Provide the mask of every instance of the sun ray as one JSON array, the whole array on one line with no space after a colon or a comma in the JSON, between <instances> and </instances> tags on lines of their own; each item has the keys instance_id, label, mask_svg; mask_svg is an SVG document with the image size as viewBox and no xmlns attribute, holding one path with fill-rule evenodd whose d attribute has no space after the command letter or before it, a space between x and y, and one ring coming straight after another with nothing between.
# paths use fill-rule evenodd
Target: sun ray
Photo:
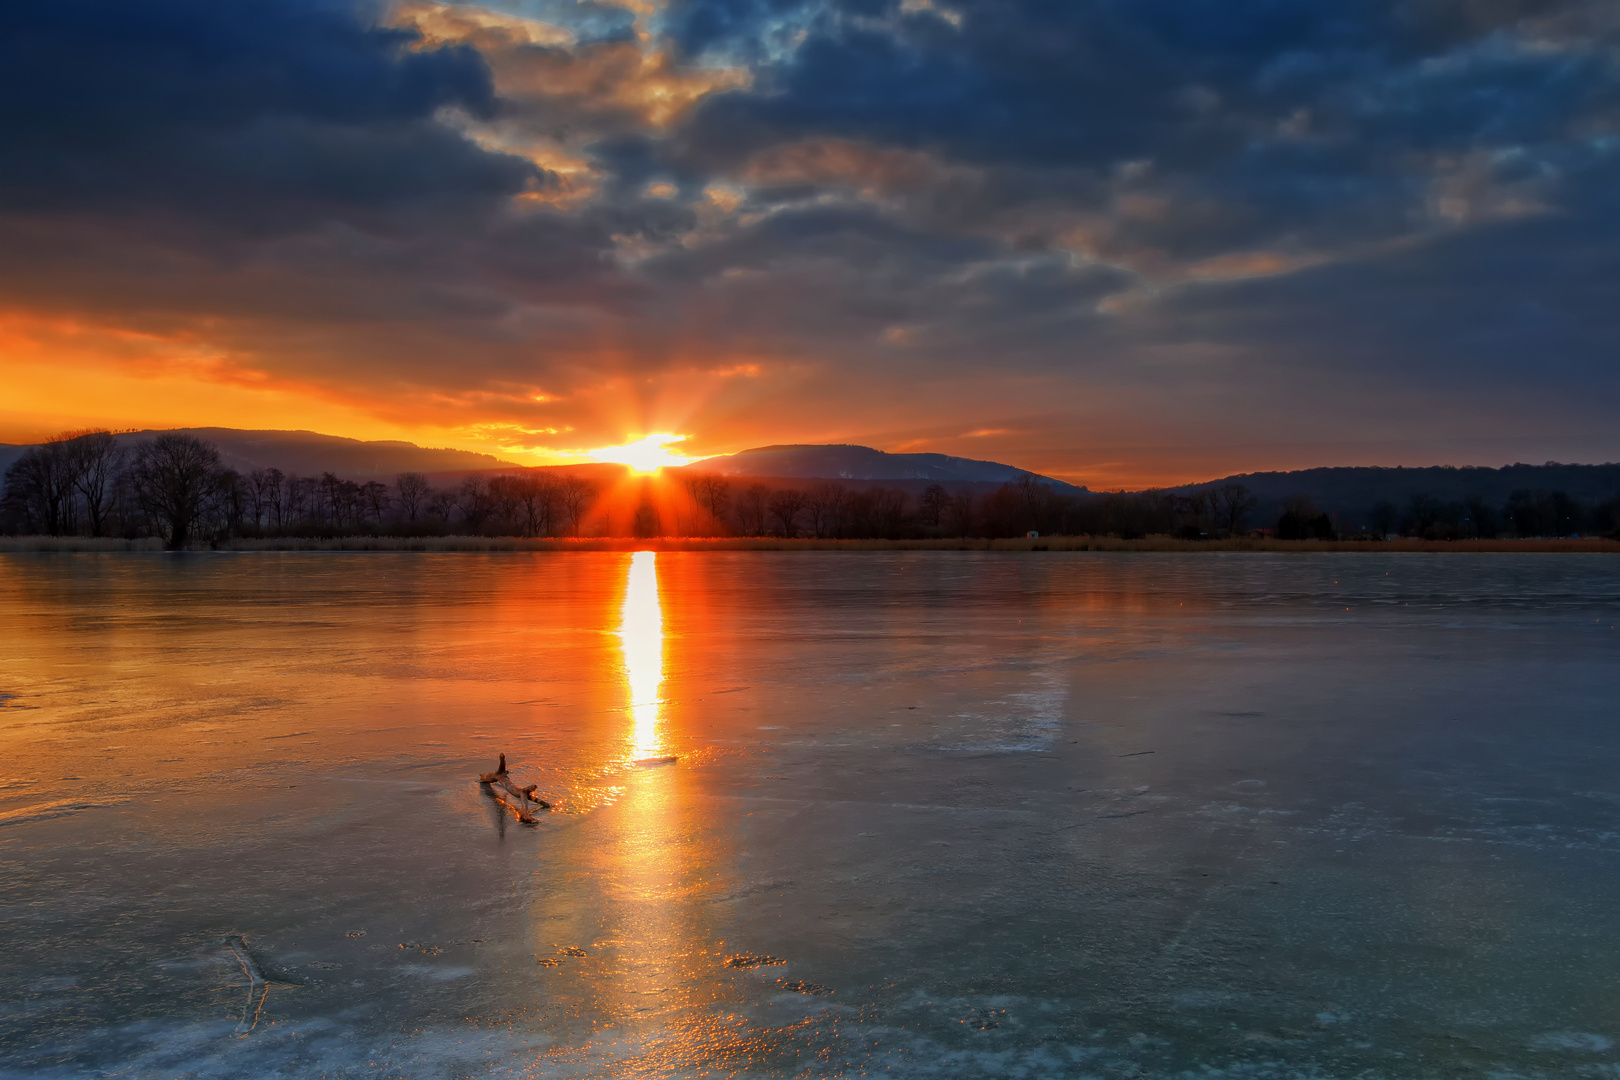
<instances>
[{"instance_id":1,"label":"sun ray","mask_svg":"<svg viewBox=\"0 0 1620 1080\"><path fill-rule=\"evenodd\" d=\"M669 433L653 433L642 438L622 445L589 450L588 456L599 462L623 464L640 473L652 473L665 466L680 466L699 460L665 448L670 444L685 441L689 436Z\"/></svg>"}]
</instances>

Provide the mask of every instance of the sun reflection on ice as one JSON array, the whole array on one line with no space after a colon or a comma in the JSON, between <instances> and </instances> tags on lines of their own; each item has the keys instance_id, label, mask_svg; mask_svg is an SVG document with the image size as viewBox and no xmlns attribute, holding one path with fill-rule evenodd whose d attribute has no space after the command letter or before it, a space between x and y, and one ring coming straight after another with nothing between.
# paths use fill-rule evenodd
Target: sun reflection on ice
<instances>
[{"instance_id":1,"label":"sun reflection on ice","mask_svg":"<svg viewBox=\"0 0 1620 1080\"><path fill-rule=\"evenodd\" d=\"M640 551L632 554L621 620L620 634L631 713L634 721L632 736L632 757L639 759L660 754L660 696L663 680L663 622L658 590L656 552Z\"/></svg>"}]
</instances>

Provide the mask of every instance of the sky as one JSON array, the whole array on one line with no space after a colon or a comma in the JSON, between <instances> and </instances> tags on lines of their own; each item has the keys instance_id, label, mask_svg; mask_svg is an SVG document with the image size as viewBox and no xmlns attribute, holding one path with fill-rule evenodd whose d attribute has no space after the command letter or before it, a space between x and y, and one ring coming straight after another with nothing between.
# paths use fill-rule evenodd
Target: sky
<instances>
[{"instance_id":1,"label":"sky","mask_svg":"<svg viewBox=\"0 0 1620 1080\"><path fill-rule=\"evenodd\" d=\"M1335 464L1476 464L1620 460L1620 4L1574 0L517 0L487 5L343 0L20 0L4 3L0 89L0 441L23 442L77 426L295 428L480 450L528 464L589 460L589 451L668 432L691 457L787 442L843 442L1000 460L1096 488L1149 486L1257 470Z\"/></svg>"}]
</instances>

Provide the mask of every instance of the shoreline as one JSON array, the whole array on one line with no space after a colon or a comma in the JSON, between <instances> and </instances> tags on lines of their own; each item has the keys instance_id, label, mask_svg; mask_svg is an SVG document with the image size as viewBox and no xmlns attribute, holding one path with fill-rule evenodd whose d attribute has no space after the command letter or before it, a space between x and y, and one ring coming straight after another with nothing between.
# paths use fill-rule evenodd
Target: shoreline
<instances>
[{"instance_id":1,"label":"shoreline","mask_svg":"<svg viewBox=\"0 0 1620 1080\"><path fill-rule=\"evenodd\" d=\"M194 545L184 550L193 553L220 552L540 552L563 551L994 551L1017 552L1193 552L1312 553L1349 552L1384 553L1586 553L1620 554L1620 540L1601 538L1558 539L1430 540L1407 538L1385 541L1345 540L1337 541L1268 539L1188 540L1157 536L1130 540L1104 536L1067 536L997 539L836 540L726 537L714 538L667 537L644 539L612 537L548 538L446 536L442 537L382 537L235 539L212 545ZM160 539L26 537L0 537L0 553L59 552L104 552L163 553Z\"/></svg>"}]
</instances>

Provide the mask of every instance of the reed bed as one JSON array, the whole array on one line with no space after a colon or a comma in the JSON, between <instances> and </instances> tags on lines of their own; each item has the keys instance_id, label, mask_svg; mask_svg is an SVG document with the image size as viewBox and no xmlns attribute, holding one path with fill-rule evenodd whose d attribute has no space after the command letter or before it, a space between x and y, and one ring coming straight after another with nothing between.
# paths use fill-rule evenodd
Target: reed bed
<instances>
[{"instance_id":1,"label":"reed bed","mask_svg":"<svg viewBox=\"0 0 1620 1080\"><path fill-rule=\"evenodd\" d=\"M1422 553L1620 553L1620 541L1600 538L1428 541L1419 539L1316 541L1287 541L1264 538L1217 540L1188 540L1159 536L1134 539L1100 536L1063 536L990 540L980 539L844 540L761 538L660 538L644 539L609 537L551 538L447 536L439 537L241 538L191 547L193 551L379 551L451 552L548 551L894 551L959 550L1029 552L1254 552L1303 553L1325 552ZM0 552L155 552L164 549L161 540L24 536L0 538Z\"/></svg>"},{"instance_id":2,"label":"reed bed","mask_svg":"<svg viewBox=\"0 0 1620 1080\"><path fill-rule=\"evenodd\" d=\"M135 552L163 550L164 544L160 539L152 538L133 539L113 538L30 536L5 537L0 535L0 553L11 552Z\"/></svg>"}]
</instances>

